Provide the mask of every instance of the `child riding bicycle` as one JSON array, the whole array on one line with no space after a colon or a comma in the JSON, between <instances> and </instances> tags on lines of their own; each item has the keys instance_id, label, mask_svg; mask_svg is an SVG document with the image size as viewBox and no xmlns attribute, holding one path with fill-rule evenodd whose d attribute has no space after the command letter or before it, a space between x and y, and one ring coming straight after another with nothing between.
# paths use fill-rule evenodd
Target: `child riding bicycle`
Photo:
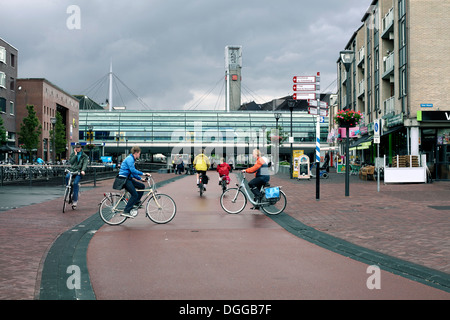
<instances>
[{"instance_id":1,"label":"child riding bicycle","mask_svg":"<svg viewBox=\"0 0 450 320\"><path fill-rule=\"evenodd\" d=\"M225 177L227 184L229 184L231 180L230 181L229 173L231 169L231 167L226 163L224 158L221 158L221 164L218 165L216 169L219 175L219 186L223 176L224 177Z\"/></svg>"}]
</instances>

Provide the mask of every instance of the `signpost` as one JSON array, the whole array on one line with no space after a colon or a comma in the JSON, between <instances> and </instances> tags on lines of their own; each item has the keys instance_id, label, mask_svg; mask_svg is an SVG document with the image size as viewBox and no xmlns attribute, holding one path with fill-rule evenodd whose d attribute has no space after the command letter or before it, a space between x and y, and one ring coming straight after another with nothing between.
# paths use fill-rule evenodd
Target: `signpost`
<instances>
[{"instance_id":1,"label":"signpost","mask_svg":"<svg viewBox=\"0 0 450 320\"><path fill-rule=\"evenodd\" d=\"M317 76L294 76L293 79L294 84L293 86L293 90L299 92L293 94L293 100L308 100L309 108L308 107L309 114L316 115L316 154L315 158L316 166L316 200L320 200L320 124L322 116L327 116L328 112L328 105L325 103L320 101L320 94L318 91L320 88L320 72L317 72Z\"/></svg>"},{"instance_id":2,"label":"signpost","mask_svg":"<svg viewBox=\"0 0 450 320\"><path fill-rule=\"evenodd\" d=\"M377 144L377 157L379 160L379 154L380 134L380 119L376 119L374 122L374 143ZM380 172L379 161L377 161L377 185L377 190L379 193L380 189Z\"/></svg>"}]
</instances>

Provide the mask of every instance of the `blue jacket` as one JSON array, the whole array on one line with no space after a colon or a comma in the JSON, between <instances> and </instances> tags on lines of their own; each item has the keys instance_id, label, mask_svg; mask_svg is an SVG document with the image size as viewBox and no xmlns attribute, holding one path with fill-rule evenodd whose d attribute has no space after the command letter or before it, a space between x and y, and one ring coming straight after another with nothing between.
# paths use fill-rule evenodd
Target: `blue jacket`
<instances>
[{"instance_id":1,"label":"blue jacket","mask_svg":"<svg viewBox=\"0 0 450 320\"><path fill-rule=\"evenodd\" d=\"M135 168L135 160L134 156L130 154L129 156L125 158L121 165L119 173L119 176L122 176L132 178L132 177L136 179L141 180L140 174L141 176L144 173L140 171Z\"/></svg>"}]
</instances>

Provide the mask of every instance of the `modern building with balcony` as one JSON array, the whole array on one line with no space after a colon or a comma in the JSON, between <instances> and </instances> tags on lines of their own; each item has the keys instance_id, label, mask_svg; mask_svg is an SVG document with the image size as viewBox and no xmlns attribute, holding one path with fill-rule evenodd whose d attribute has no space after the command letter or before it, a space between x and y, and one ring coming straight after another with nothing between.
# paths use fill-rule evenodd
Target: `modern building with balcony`
<instances>
[{"instance_id":1,"label":"modern building with balcony","mask_svg":"<svg viewBox=\"0 0 450 320\"><path fill-rule=\"evenodd\" d=\"M450 80L450 65L447 61L450 48L450 1L402 0L373 0L361 20L362 24L353 34L343 49L353 51L354 55L348 74L340 58L337 61L338 87L338 109L350 109L363 112L364 119L359 128L359 134L352 144L354 150L351 154L365 162L374 163L376 155L375 145L370 143L373 139L373 124L376 119L382 119L380 151L381 157L385 156L391 164L396 155L426 155L427 165L435 179L450 179ZM357 148L362 142L365 148Z\"/></svg>"},{"instance_id":2,"label":"modern building with balcony","mask_svg":"<svg viewBox=\"0 0 450 320\"><path fill-rule=\"evenodd\" d=\"M16 85L18 70L18 50L6 41L0 38L0 116L3 121L3 125L6 130L7 140L7 145L11 152L10 156L14 157L13 152L20 149L17 148L16 133ZM0 161L5 159L0 154ZM3 154L7 157L7 153Z\"/></svg>"}]
</instances>

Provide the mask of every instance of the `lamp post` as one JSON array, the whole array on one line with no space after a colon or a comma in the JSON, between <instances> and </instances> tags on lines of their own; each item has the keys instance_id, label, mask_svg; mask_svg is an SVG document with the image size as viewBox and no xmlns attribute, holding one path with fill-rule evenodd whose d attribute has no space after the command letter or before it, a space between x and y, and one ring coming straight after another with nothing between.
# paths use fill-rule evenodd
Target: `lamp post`
<instances>
[{"instance_id":1,"label":"lamp post","mask_svg":"<svg viewBox=\"0 0 450 320\"><path fill-rule=\"evenodd\" d=\"M349 127L347 124L346 129L346 146L345 167L345 196L349 196ZM345 50L340 52L340 58L345 68L348 78L348 75L349 71L354 59L354 51L349 50ZM347 97L346 101L349 102L350 100L348 94ZM349 83L347 83L347 88L349 88ZM349 92L349 90L346 91Z\"/></svg>"},{"instance_id":2,"label":"lamp post","mask_svg":"<svg viewBox=\"0 0 450 320\"><path fill-rule=\"evenodd\" d=\"M292 118L293 114L293 109L295 105L296 101L292 99L289 99L288 101L288 105L290 112L290 177L292 180L293 176L293 120Z\"/></svg>"},{"instance_id":3,"label":"lamp post","mask_svg":"<svg viewBox=\"0 0 450 320\"><path fill-rule=\"evenodd\" d=\"M55 162L55 127L57 119L54 117L53 116L50 120L52 125L52 158L52 163L54 166Z\"/></svg>"}]
</instances>

